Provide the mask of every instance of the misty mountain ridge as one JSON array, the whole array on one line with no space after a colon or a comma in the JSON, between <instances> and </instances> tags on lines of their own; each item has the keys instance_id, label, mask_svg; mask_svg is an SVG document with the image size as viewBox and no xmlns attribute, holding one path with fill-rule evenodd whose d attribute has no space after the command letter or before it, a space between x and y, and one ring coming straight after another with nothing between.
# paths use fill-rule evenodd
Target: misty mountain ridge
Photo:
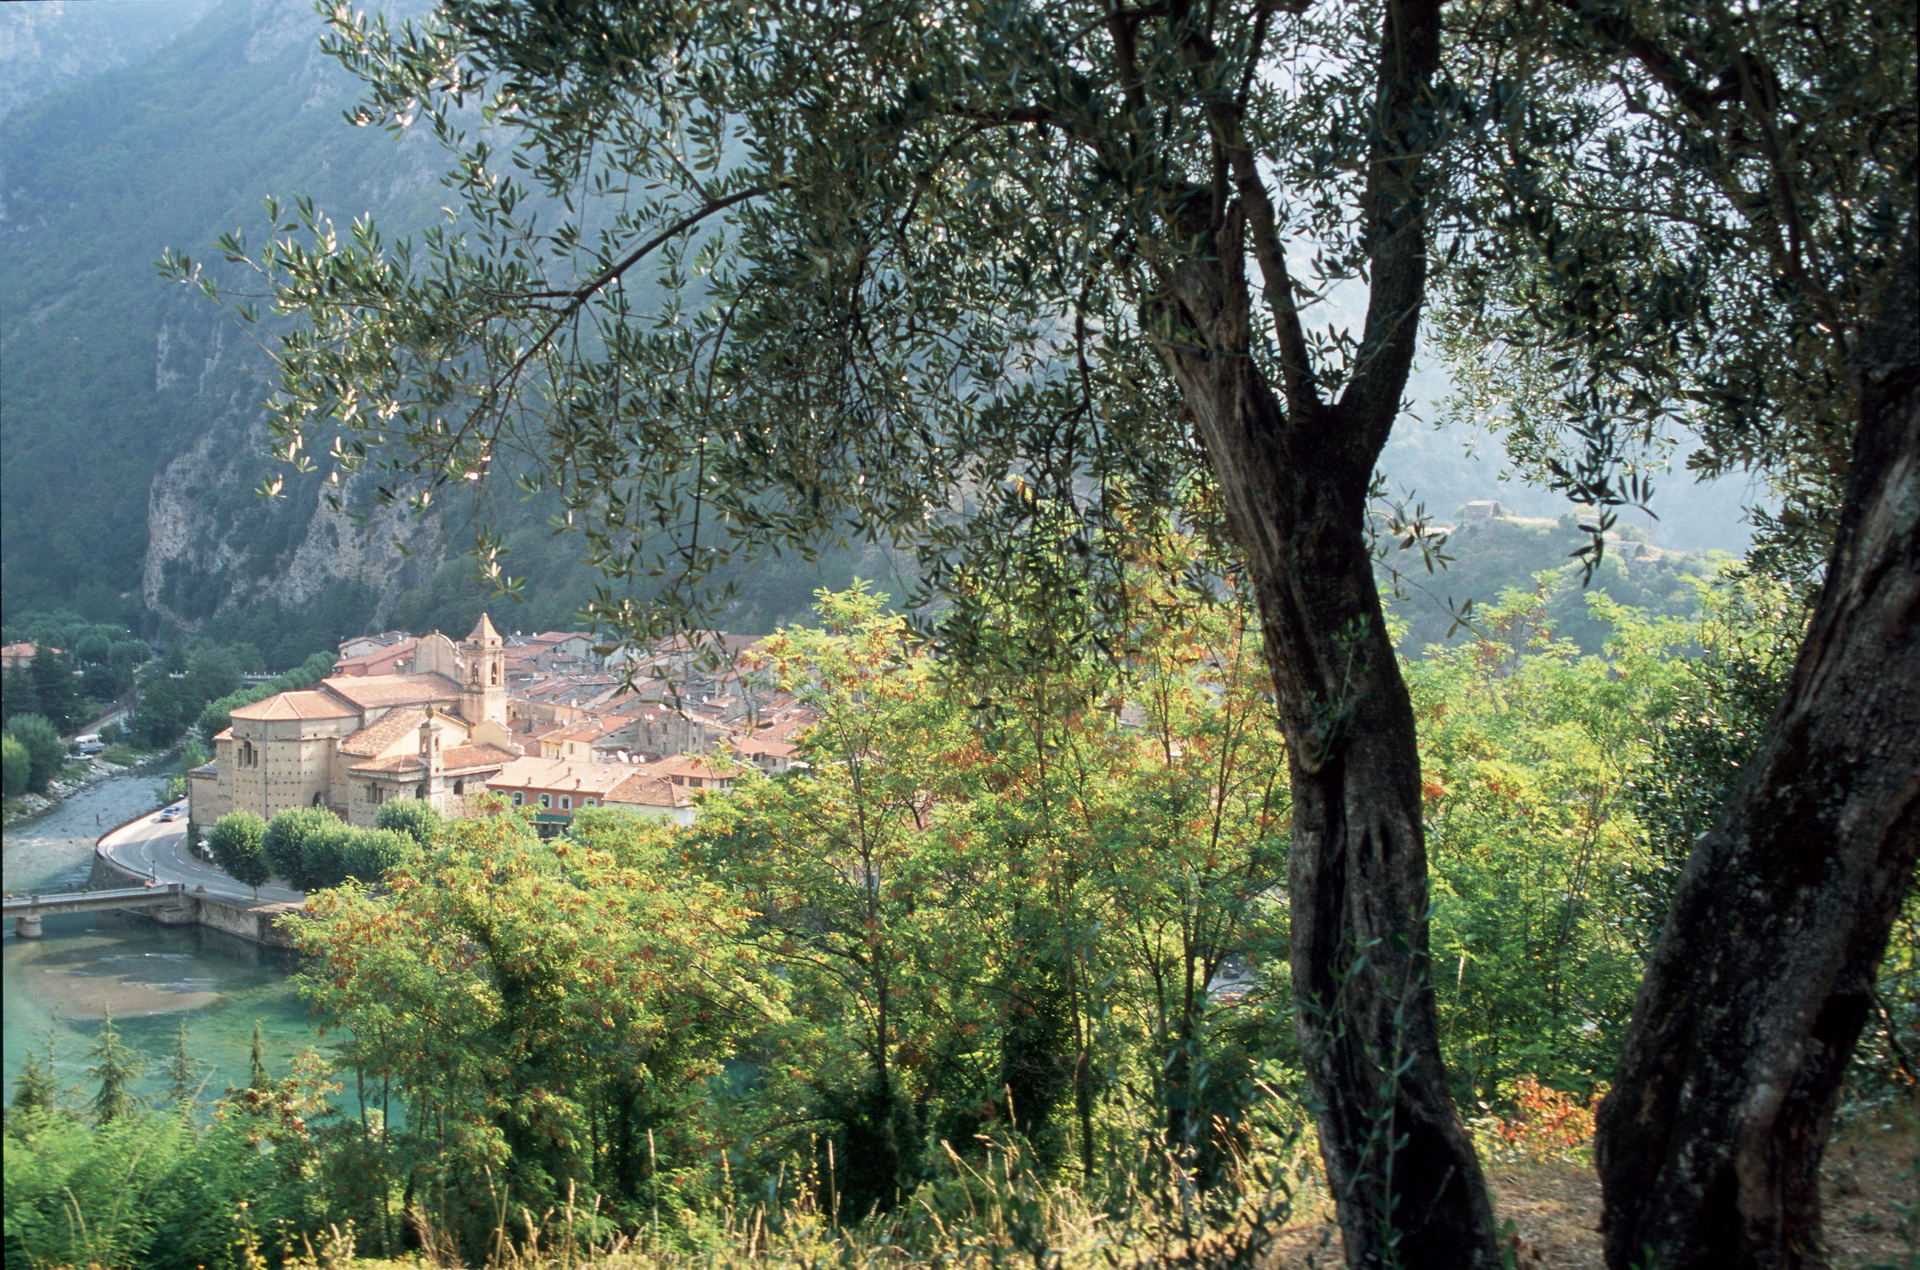
<instances>
[{"instance_id":1,"label":"misty mountain ridge","mask_svg":"<svg viewBox=\"0 0 1920 1270\"><path fill-rule=\"evenodd\" d=\"M0 413L0 558L7 613L67 606L93 618L194 631L214 615L264 606L285 614L326 606L329 624L381 627L395 621L454 629L487 598L459 554L467 526L386 513L365 529L325 506L319 475L288 476L286 497L263 501L252 492L276 471L259 405L272 389L271 358L193 289L166 285L152 264L169 246L207 264L227 286L233 279L210 245L224 231L267 232L261 199L306 194L339 224L372 213L390 238L443 218L442 155L429 138L345 127L341 114L357 100L360 84L317 48L322 22L304 0L153 1L8 7L0 21L0 311L0 358L6 369ZM1470 451L1456 431L1406 422L1381 462L1395 497L1407 491L1443 524L1469 499L1495 498L1517 514L1555 519L1568 509L1552 492L1501 479L1502 463ZM522 626L562 626L593 585L573 538L548 539L538 510L501 500L516 555L507 567L535 579ZM1744 549L1741 481L1696 487L1679 471L1657 482L1656 521L1628 512L1661 547ZM736 630L768 625L801 612L814 586L889 573L893 562L856 549L828 552L820 567L774 561L747 578L749 594L728 620ZM1426 418L1446 379L1429 366L1414 386Z\"/></svg>"}]
</instances>

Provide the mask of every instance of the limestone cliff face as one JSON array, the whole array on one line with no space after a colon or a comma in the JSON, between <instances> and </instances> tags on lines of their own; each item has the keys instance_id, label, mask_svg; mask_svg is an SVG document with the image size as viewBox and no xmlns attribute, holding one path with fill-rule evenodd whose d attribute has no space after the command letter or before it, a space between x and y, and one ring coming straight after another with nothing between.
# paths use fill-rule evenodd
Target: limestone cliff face
<instances>
[{"instance_id":1,"label":"limestone cliff face","mask_svg":"<svg viewBox=\"0 0 1920 1270\"><path fill-rule=\"evenodd\" d=\"M142 598L148 607L192 631L207 614L269 599L289 608L302 608L337 582L361 583L377 594L372 622L384 625L401 590L421 584L443 557L443 537L437 518L419 522L401 508L374 509L357 515L351 510L364 492L358 477L345 483L342 511L328 506L319 473L296 477L268 457L271 440L256 413L249 424L234 411L213 422L188 449L167 463L153 482L148 505L148 544L142 576ZM273 475L289 475L283 495L269 500L254 493Z\"/></svg>"},{"instance_id":2,"label":"limestone cliff face","mask_svg":"<svg viewBox=\"0 0 1920 1270\"><path fill-rule=\"evenodd\" d=\"M219 234L236 229L255 245L269 229L260 200L306 193L339 226L372 215L392 239L440 220L442 157L429 134L392 137L340 121L363 87L320 48L321 21L306 0L184 0L172 31L201 16L184 37L161 44L131 10L175 10L177 5L0 5L0 308L0 364L6 365L6 409L0 412L0 532L8 609L86 605L105 614L136 598L189 630L226 607L269 598L296 607L340 581L360 582L388 600L409 575L394 536L423 551L425 571L440 561L435 532L417 525L379 521L365 531L321 506L317 480L290 481L288 498L266 502L251 494L272 472L258 418L274 369L254 337L188 287L168 286L151 263L169 248L189 254L229 290L254 291L258 284L211 249ZM55 60L73 53L45 83L13 85L4 70L22 60ZM152 39L86 53L94 27ZM395 14L420 9L419 0L403 0Z\"/></svg>"}]
</instances>

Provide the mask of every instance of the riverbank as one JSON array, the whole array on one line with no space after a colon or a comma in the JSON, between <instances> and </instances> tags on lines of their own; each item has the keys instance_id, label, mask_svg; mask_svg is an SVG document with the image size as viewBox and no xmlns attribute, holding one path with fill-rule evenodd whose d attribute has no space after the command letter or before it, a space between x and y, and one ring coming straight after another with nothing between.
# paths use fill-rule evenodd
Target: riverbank
<instances>
[{"instance_id":1,"label":"riverbank","mask_svg":"<svg viewBox=\"0 0 1920 1270\"><path fill-rule=\"evenodd\" d=\"M247 1082L253 1024L260 1022L270 1070L283 1075L295 1054L319 1043L289 976L300 964L296 955L200 925L170 926L130 915L102 912L46 918L40 940L19 941L8 922L4 937L4 1083L10 1088L29 1047L44 1054L50 1039L56 1051L56 1070L63 1085L90 1090L87 1052L108 1009L128 1042L155 1059L172 1052L181 1020L188 1028L190 1052L206 1067L209 1091ZM6 889L16 893L84 886L92 873L97 839L109 829L153 811L155 775L119 770L118 774L80 789L33 820L6 825L0 874ZM141 1094L156 1094L165 1084L157 1065L140 1084Z\"/></svg>"},{"instance_id":2,"label":"riverbank","mask_svg":"<svg viewBox=\"0 0 1920 1270\"><path fill-rule=\"evenodd\" d=\"M28 824L58 808L74 795L119 776L155 777L164 774L164 767L177 758L180 748L176 746L152 755L129 767L110 762L97 755L69 763L62 776L51 782L44 793L24 793L6 801L0 823L7 829ZM164 790L155 790L149 809L159 807L164 800Z\"/></svg>"}]
</instances>

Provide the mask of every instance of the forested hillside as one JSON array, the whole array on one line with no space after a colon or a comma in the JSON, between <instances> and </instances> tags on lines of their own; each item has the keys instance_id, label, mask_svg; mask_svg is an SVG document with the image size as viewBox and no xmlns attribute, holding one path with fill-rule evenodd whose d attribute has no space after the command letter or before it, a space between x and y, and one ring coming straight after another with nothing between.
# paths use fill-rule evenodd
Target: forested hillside
<instances>
[{"instance_id":1,"label":"forested hillside","mask_svg":"<svg viewBox=\"0 0 1920 1270\"><path fill-rule=\"evenodd\" d=\"M200 252L223 228L260 222L259 200L270 190L300 187L347 217L375 209L405 224L434 206L437 181L420 153L378 135L341 128L339 110L353 99L352 83L317 49L318 19L304 5L231 0L144 60L82 79L13 111L0 125L6 167L0 206L0 344L7 370L0 458L5 467L4 560L7 611L71 604L101 620L125 615L130 599L189 623L206 616L233 590L268 591L285 605L304 606L345 572L295 558L316 508L311 489L269 505L248 494L267 472L259 436L251 430L270 364L220 317L156 276L151 262L172 244ZM131 23L150 6L111 6Z\"/></svg>"},{"instance_id":2,"label":"forested hillside","mask_svg":"<svg viewBox=\"0 0 1920 1270\"><path fill-rule=\"evenodd\" d=\"M0 413L6 613L71 609L94 621L126 621L148 633L199 626L218 611L229 636L273 648L259 625L313 627L310 643L371 624L464 630L489 594L460 556L468 520L456 511L447 526L387 520L371 536L322 507L318 475L290 480L287 498L262 501L253 492L273 471L257 407L272 387L269 361L229 319L158 277L151 263L168 247L205 261L218 234L238 227L257 242L268 226L260 202L267 193L305 192L340 225L371 211L391 233L436 220L447 195L425 139L340 126L359 84L318 51L319 22L304 0L183 1L176 5L17 6L0 16L8 111L0 120L0 352L6 367ZM1527 515L1560 516L1557 495L1497 480L1500 465L1452 430L1405 430L1382 459L1392 492L1410 494L1444 523L1467 498L1496 497ZM513 539L507 570L530 579L514 627L570 626L594 584L572 544L544 540L548 506L505 502L488 513ZM857 572L906 593L893 558L855 543L815 564L792 558L739 575L741 595L720 617L732 629L762 631L804 613L816 585L844 586ZM1639 520L1663 547L1740 549L1739 487L1698 495L1677 475L1660 492L1661 521ZM1418 648L1448 598L1485 603L1565 558L1558 539L1521 559L1433 581L1404 606ZM1446 392L1444 371L1429 366L1414 389L1430 402ZM407 539L411 558L387 545L396 534ZM1456 539L1462 568L1472 552Z\"/></svg>"}]
</instances>

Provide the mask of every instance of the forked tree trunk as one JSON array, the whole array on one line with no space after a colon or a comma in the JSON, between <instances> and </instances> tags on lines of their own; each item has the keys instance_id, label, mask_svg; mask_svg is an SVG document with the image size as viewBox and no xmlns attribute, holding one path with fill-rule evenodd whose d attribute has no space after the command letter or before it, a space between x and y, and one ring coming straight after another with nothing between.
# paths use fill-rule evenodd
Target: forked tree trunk
<instances>
[{"instance_id":1,"label":"forked tree trunk","mask_svg":"<svg viewBox=\"0 0 1920 1270\"><path fill-rule=\"evenodd\" d=\"M1250 355L1251 321L1243 235L1259 209L1228 205L1213 256L1180 264L1147 321L1198 425L1233 531L1246 551L1290 758L1293 804L1290 903L1296 1027L1306 1058L1322 1155L1333 1184L1349 1267L1464 1270L1498 1265L1489 1200L1473 1147L1454 1107L1440 1056L1428 950L1428 898L1414 714L1386 630L1365 537L1364 514L1372 467L1391 429L1409 369L1424 280L1424 253L1417 228L1418 204L1403 184L1375 257L1364 371L1335 406L1292 375L1285 409ZM1269 225L1252 227L1270 298L1287 287ZM1429 7L1398 28L1437 31L1437 13ZM1390 76L1422 59L1388 56Z\"/></svg>"},{"instance_id":2,"label":"forked tree trunk","mask_svg":"<svg viewBox=\"0 0 1920 1270\"><path fill-rule=\"evenodd\" d=\"M1845 1068L1868 1011L1872 981L1920 851L1920 347L1920 270L1910 229L1904 261L1855 359L1863 408L1841 523L1815 614L1784 699L1721 818L1692 850L1636 1005L1615 1090L1601 1109L1597 1142L1609 1266L1687 1270L1822 1267L1818 1170Z\"/></svg>"}]
</instances>

